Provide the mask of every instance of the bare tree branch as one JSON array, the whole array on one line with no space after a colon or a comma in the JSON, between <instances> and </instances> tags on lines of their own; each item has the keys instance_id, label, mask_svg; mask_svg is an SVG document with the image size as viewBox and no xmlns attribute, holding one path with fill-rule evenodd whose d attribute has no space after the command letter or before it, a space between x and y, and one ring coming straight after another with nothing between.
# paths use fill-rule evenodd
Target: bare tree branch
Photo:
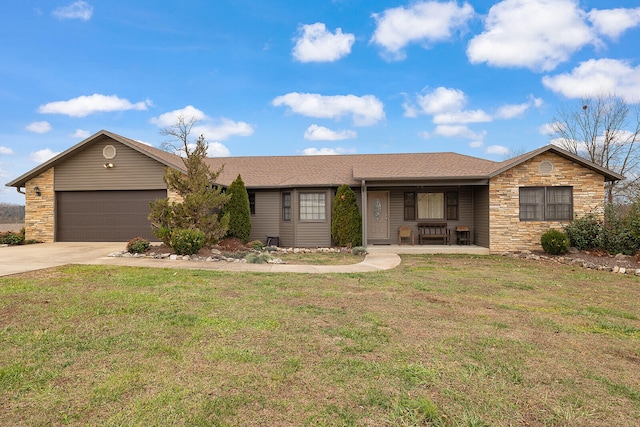
<instances>
[{"instance_id":1,"label":"bare tree branch","mask_svg":"<svg viewBox=\"0 0 640 427\"><path fill-rule=\"evenodd\" d=\"M551 125L556 138L554 142L561 147L594 163L625 176L624 181L607 183L606 192L608 200L629 198L637 194L640 181L640 152L637 147L640 140L640 110L637 105L632 107L620 96L603 94L595 97L581 100L578 106L561 107Z\"/></svg>"}]
</instances>

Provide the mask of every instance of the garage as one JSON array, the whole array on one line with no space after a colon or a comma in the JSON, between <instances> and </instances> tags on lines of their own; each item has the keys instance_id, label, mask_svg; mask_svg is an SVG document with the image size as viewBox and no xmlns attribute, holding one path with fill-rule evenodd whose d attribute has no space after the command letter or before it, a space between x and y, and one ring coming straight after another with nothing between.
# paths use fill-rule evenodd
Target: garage
<instances>
[{"instance_id":1,"label":"garage","mask_svg":"<svg viewBox=\"0 0 640 427\"><path fill-rule=\"evenodd\" d=\"M56 241L65 242L93 242L108 241L115 242L120 241L124 242L139 236L151 240L156 240L152 234L148 217L150 210L149 203L159 198L167 198L167 190L127 190L125 191L70 191L56 192Z\"/></svg>"}]
</instances>

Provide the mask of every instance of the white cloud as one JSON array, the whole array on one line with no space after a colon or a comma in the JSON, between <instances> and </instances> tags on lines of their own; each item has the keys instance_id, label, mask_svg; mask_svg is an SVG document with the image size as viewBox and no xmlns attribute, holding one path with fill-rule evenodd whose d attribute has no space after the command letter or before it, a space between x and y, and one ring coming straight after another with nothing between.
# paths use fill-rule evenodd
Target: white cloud
<instances>
[{"instance_id":1,"label":"white cloud","mask_svg":"<svg viewBox=\"0 0 640 427\"><path fill-rule=\"evenodd\" d=\"M509 104L502 106L497 110L496 115L497 118L505 119L509 119L522 116L532 105L529 103L523 103L521 104Z\"/></svg>"},{"instance_id":2,"label":"white cloud","mask_svg":"<svg viewBox=\"0 0 640 427\"><path fill-rule=\"evenodd\" d=\"M207 153L209 157L229 157L231 154L229 150L226 146L219 142L208 143L208 151Z\"/></svg>"},{"instance_id":3,"label":"white cloud","mask_svg":"<svg viewBox=\"0 0 640 427\"><path fill-rule=\"evenodd\" d=\"M245 122L237 122L223 117L219 119L212 119L207 123L200 124L193 127L192 132L196 136L204 135L207 140L224 140L234 136L251 136L254 132L252 126Z\"/></svg>"},{"instance_id":4,"label":"white cloud","mask_svg":"<svg viewBox=\"0 0 640 427\"><path fill-rule=\"evenodd\" d=\"M314 141L318 141L322 140L329 141L334 141L348 139L352 139L357 137L357 133L355 131L347 130L334 131L328 128L314 124L306 130L304 135L304 139Z\"/></svg>"},{"instance_id":5,"label":"white cloud","mask_svg":"<svg viewBox=\"0 0 640 427\"><path fill-rule=\"evenodd\" d=\"M200 121L208 119L205 113L198 109L190 105L189 105L181 109L170 111L150 120L150 122L162 128L172 126L176 124L180 118L184 119L187 123L191 120Z\"/></svg>"},{"instance_id":6,"label":"white cloud","mask_svg":"<svg viewBox=\"0 0 640 427\"><path fill-rule=\"evenodd\" d=\"M448 137L458 137L467 139L478 140L483 140L486 136L486 131L484 131L477 133L473 131L466 126L462 125L437 125L435 131L435 133L441 136Z\"/></svg>"},{"instance_id":7,"label":"white cloud","mask_svg":"<svg viewBox=\"0 0 640 427\"><path fill-rule=\"evenodd\" d=\"M90 4L83 0L79 0L66 6L60 7L54 10L53 13L54 16L60 19L79 19L84 21L88 21L92 16L93 12L93 8Z\"/></svg>"},{"instance_id":8,"label":"white cloud","mask_svg":"<svg viewBox=\"0 0 640 427\"><path fill-rule=\"evenodd\" d=\"M539 127L539 133L543 135L552 135L555 133L554 126L552 123L547 123L545 124L544 124Z\"/></svg>"},{"instance_id":9,"label":"white cloud","mask_svg":"<svg viewBox=\"0 0 640 427\"><path fill-rule=\"evenodd\" d=\"M0 155L9 155L14 154L14 152L11 148L3 146L0 146Z\"/></svg>"},{"instance_id":10,"label":"white cloud","mask_svg":"<svg viewBox=\"0 0 640 427\"><path fill-rule=\"evenodd\" d=\"M640 66L634 68L625 61L612 59L593 59L582 63L569 73L564 73L553 76L544 76L542 82L547 88L568 98L586 98L604 94L615 94L622 97L628 102L633 103L640 102Z\"/></svg>"},{"instance_id":11,"label":"white cloud","mask_svg":"<svg viewBox=\"0 0 640 427\"><path fill-rule=\"evenodd\" d=\"M36 163L43 163L50 159L59 154L59 152L55 152L50 149L47 148L45 149L40 150L30 153L29 158Z\"/></svg>"},{"instance_id":12,"label":"white cloud","mask_svg":"<svg viewBox=\"0 0 640 427\"><path fill-rule=\"evenodd\" d=\"M272 105L277 106L288 106L292 112L309 117L322 118L338 119L344 116L351 116L355 125L360 126L365 126L372 125L385 118L384 108L382 102L372 95L358 96L353 95L325 96L319 94L301 93L293 92L282 96L277 97L272 101Z\"/></svg>"},{"instance_id":13,"label":"white cloud","mask_svg":"<svg viewBox=\"0 0 640 427\"><path fill-rule=\"evenodd\" d=\"M355 39L354 34L343 34L341 29L337 28L335 33L328 32L324 23L316 23L309 25L304 25L299 28L300 35L293 50L293 57L300 62L333 62L349 54Z\"/></svg>"},{"instance_id":14,"label":"white cloud","mask_svg":"<svg viewBox=\"0 0 640 427\"><path fill-rule=\"evenodd\" d=\"M491 145L486 148L486 153L489 154L496 154L506 156L512 151L507 147L499 145Z\"/></svg>"},{"instance_id":15,"label":"white cloud","mask_svg":"<svg viewBox=\"0 0 640 427\"><path fill-rule=\"evenodd\" d=\"M469 143L469 147L474 148L481 148L484 144L484 142L482 141L473 141Z\"/></svg>"},{"instance_id":16,"label":"white cloud","mask_svg":"<svg viewBox=\"0 0 640 427\"><path fill-rule=\"evenodd\" d=\"M489 114L480 109L478 110L468 110L448 113L438 114L434 116L433 121L434 124L474 123L489 122L493 120Z\"/></svg>"},{"instance_id":17,"label":"white cloud","mask_svg":"<svg viewBox=\"0 0 640 427\"><path fill-rule=\"evenodd\" d=\"M76 130L73 134L69 135L74 138L79 138L84 139L90 136L91 134L89 131L81 129L76 129Z\"/></svg>"},{"instance_id":18,"label":"white cloud","mask_svg":"<svg viewBox=\"0 0 640 427\"><path fill-rule=\"evenodd\" d=\"M40 121L36 122L32 122L24 128L29 131L34 133L43 134L48 132L52 130L52 127L50 123L46 121Z\"/></svg>"},{"instance_id":19,"label":"white cloud","mask_svg":"<svg viewBox=\"0 0 640 427\"><path fill-rule=\"evenodd\" d=\"M477 64L485 62L490 65L500 67L523 67L538 71L551 71L559 64L568 60L573 53L590 43L599 44L596 33L585 23L585 12L580 9L577 0L504 0L492 6L485 20L485 31L472 39L468 45L467 54L471 63Z\"/></svg>"},{"instance_id":20,"label":"white cloud","mask_svg":"<svg viewBox=\"0 0 640 427\"><path fill-rule=\"evenodd\" d=\"M217 119L212 118L208 116L202 111L190 105L180 109L171 111L151 119L150 122L161 128L171 127L177 123L180 118L188 122L193 119L197 122L191 130L191 136L196 138L203 134L207 140L224 140L233 136L251 136L254 132L252 126L244 122L237 122L224 117ZM211 151L211 143L209 142Z\"/></svg>"},{"instance_id":21,"label":"white cloud","mask_svg":"<svg viewBox=\"0 0 640 427\"><path fill-rule=\"evenodd\" d=\"M588 14L588 18L599 33L611 38L615 40L624 32L629 29L640 25L640 8L632 9L617 8L615 9L601 10L593 9Z\"/></svg>"},{"instance_id":22,"label":"white cloud","mask_svg":"<svg viewBox=\"0 0 640 427\"><path fill-rule=\"evenodd\" d=\"M458 112L467 104L467 98L463 91L456 89L452 89L443 87L439 87L431 92L423 95L418 95L417 101L422 110L420 111L425 114L438 114L450 112Z\"/></svg>"},{"instance_id":23,"label":"white cloud","mask_svg":"<svg viewBox=\"0 0 640 427\"><path fill-rule=\"evenodd\" d=\"M406 7L402 6L388 9L379 14L373 14L377 27L370 41L384 48L387 58L399 60L407 57L403 50L410 43L421 43L427 46L434 43L449 40L453 37L455 31L463 29L468 21L474 16L473 7L465 2L460 8L456 1L441 2L431 1L420 1Z\"/></svg>"},{"instance_id":24,"label":"white cloud","mask_svg":"<svg viewBox=\"0 0 640 427\"><path fill-rule=\"evenodd\" d=\"M115 95L109 95L94 94L89 96L82 96L65 101L58 101L49 103L42 105L38 108L38 112L44 114L61 114L73 117L84 117L88 115L100 112L107 112L133 110L147 110L151 103L149 100L142 102L132 103L126 99L120 98Z\"/></svg>"},{"instance_id":25,"label":"white cloud","mask_svg":"<svg viewBox=\"0 0 640 427\"><path fill-rule=\"evenodd\" d=\"M309 155L307 156L318 155L333 155L348 154L352 154L357 151L354 149L348 149L337 147L339 148L326 148L328 147L320 148L315 148L311 147L305 149L302 151L303 155Z\"/></svg>"}]
</instances>

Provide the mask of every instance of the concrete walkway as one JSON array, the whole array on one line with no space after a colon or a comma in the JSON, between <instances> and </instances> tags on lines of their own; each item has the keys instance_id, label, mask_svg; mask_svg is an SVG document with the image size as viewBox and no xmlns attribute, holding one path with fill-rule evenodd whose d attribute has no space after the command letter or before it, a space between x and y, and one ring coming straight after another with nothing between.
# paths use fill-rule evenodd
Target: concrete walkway
<instances>
[{"instance_id":1,"label":"concrete walkway","mask_svg":"<svg viewBox=\"0 0 640 427\"><path fill-rule=\"evenodd\" d=\"M119 242L113 243L54 243L1 247L0 252L0 276L4 276L69 264L100 265L112 265L165 268L229 271L242 271L272 273L354 273L369 272L392 269L399 265L401 261L400 257L396 254L388 252L379 252L368 254L362 262L349 265L309 265L232 263L220 261L216 262L185 261L179 260L175 261L143 258L123 258L107 257L109 253L123 250L126 244Z\"/></svg>"}]
</instances>

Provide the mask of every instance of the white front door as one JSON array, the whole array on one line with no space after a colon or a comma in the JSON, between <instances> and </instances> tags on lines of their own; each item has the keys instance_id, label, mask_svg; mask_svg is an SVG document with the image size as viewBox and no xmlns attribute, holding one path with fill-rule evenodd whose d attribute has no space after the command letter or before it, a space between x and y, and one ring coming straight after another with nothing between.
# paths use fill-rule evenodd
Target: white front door
<instances>
[{"instance_id":1,"label":"white front door","mask_svg":"<svg viewBox=\"0 0 640 427\"><path fill-rule=\"evenodd\" d=\"M368 208L367 217L367 235L369 240L384 240L389 239L389 192L383 191L372 191L367 193L367 204Z\"/></svg>"}]
</instances>

